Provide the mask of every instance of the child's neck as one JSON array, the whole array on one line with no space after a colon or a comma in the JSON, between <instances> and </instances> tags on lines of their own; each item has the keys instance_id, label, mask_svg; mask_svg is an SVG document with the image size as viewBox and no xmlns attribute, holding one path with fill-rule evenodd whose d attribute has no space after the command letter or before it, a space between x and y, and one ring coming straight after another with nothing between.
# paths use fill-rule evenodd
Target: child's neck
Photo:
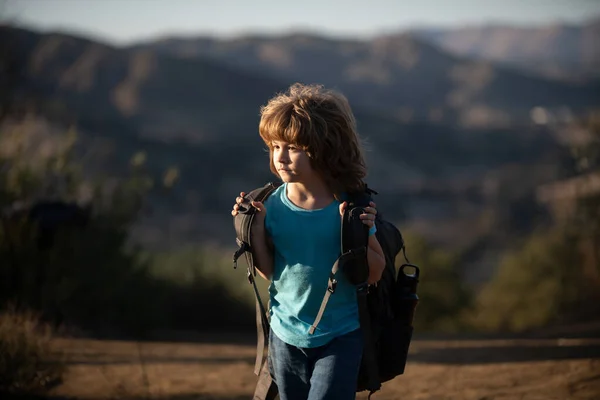
<instances>
[{"instance_id":1,"label":"child's neck","mask_svg":"<svg viewBox=\"0 0 600 400\"><path fill-rule=\"evenodd\" d=\"M323 180L317 180L309 183L291 182L287 184L287 197L292 203L301 208L308 209L319 209L324 208L332 202L334 198L333 194Z\"/></svg>"}]
</instances>

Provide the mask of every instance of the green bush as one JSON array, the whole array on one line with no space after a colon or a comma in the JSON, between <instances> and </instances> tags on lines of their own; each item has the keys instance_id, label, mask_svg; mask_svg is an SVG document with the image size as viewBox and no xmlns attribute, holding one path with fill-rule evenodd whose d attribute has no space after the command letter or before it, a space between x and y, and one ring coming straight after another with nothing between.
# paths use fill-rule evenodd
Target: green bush
<instances>
[{"instance_id":1,"label":"green bush","mask_svg":"<svg viewBox=\"0 0 600 400\"><path fill-rule=\"evenodd\" d=\"M50 328L46 325L42 324L38 318L30 312L17 313L13 310L9 310L0 314L0 392L20 393L39 393L60 380L64 371L65 365L61 354L52 349L50 340L53 334Z\"/></svg>"},{"instance_id":2,"label":"green bush","mask_svg":"<svg viewBox=\"0 0 600 400\"><path fill-rule=\"evenodd\" d=\"M581 271L582 259L578 249L576 237L558 229L532 235L520 249L508 254L503 258L493 279L482 289L477 299L475 311L472 317L472 323L479 329L489 331L519 331L542 326L565 319L578 301L583 281Z\"/></svg>"},{"instance_id":3,"label":"green bush","mask_svg":"<svg viewBox=\"0 0 600 400\"><path fill-rule=\"evenodd\" d=\"M563 201L569 197L569 193L564 194L562 203L557 203L554 207L563 211L555 214L552 228L534 233L517 249L507 254L501 261L494 277L479 294L471 321L476 328L491 331L520 331L554 324L584 322L598 315L600 295L600 195L592 190L587 191L579 189L578 194L570 199L572 204ZM567 177L590 176L600 173L600 117L593 113L586 119L575 123L590 134L588 142L572 145Z\"/></svg>"},{"instance_id":4,"label":"green bush","mask_svg":"<svg viewBox=\"0 0 600 400\"><path fill-rule=\"evenodd\" d=\"M27 121L21 127L7 128L0 132L0 144L4 151L0 152L0 208L11 207L18 203L28 206L47 200L81 204L90 217L84 227L58 229L52 235L42 234L35 221L27 218L4 218L0 231L0 279L0 306L11 302L39 311L44 318L58 324L74 325L94 331L136 333L156 324L162 315L156 289L161 285L148 273L147 264L139 249L131 244L129 230L138 219L145 197L153 185L140 163L133 162L127 175L112 179L86 174L76 155L77 137L73 130L66 134L39 135L46 128L37 126L27 130ZM80 198L86 191L89 197L83 204ZM41 245L41 237L48 242L46 247Z\"/></svg>"},{"instance_id":5,"label":"green bush","mask_svg":"<svg viewBox=\"0 0 600 400\"><path fill-rule=\"evenodd\" d=\"M407 232L403 234L406 243L408 259L420 268L420 280L418 288L418 295L420 299L415 316L415 327L420 331L457 332L466 328L461 315L471 304L471 292L462 282L458 269L460 259L458 254L454 254L434 247L423 238L417 235ZM405 260L400 254L397 258L397 267Z\"/></svg>"},{"instance_id":6,"label":"green bush","mask_svg":"<svg viewBox=\"0 0 600 400\"><path fill-rule=\"evenodd\" d=\"M151 271L153 276L163 282L167 282L177 288L177 297L170 297L166 305L169 309L168 313L171 319L170 326L189 329L201 327L206 330L228 328L253 330L255 322L254 299L254 292L246 276L245 258L239 259L238 268L234 270L231 254L223 255L222 251L205 248L201 249L188 247L165 253L153 254ZM263 302L268 300L267 288L269 283L257 275L256 280Z\"/></svg>"}]
</instances>

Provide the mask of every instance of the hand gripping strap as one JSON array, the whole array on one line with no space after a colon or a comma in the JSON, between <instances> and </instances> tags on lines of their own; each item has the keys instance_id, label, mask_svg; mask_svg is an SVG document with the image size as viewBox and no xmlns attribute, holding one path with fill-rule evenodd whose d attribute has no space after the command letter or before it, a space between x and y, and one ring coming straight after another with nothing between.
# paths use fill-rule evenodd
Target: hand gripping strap
<instances>
[{"instance_id":1,"label":"hand gripping strap","mask_svg":"<svg viewBox=\"0 0 600 400\"><path fill-rule=\"evenodd\" d=\"M238 213L234 218L234 226L236 233L236 242L239 248L234 254L233 259L234 268L237 268L237 261L242 254L246 254L246 260L254 275L256 275L254 262L252 257L251 236L252 225L257 210L251 204L252 201L264 202L276 188L280 186L280 183L270 183L260 188L254 190L244 196L244 202L238 207Z\"/></svg>"},{"instance_id":2,"label":"hand gripping strap","mask_svg":"<svg viewBox=\"0 0 600 400\"><path fill-rule=\"evenodd\" d=\"M323 298L321 305L314 322L309 329L309 335L314 333L323 315L330 297L334 292L337 284L336 273L341 269L349 278L354 285L366 284L368 276L368 268L366 255L367 249L368 232L369 228L360 220L359 216L363 210L361 207L356 207L355 201L350 201L347 206L341 219L341 255L335 262L331 271L328 282L328 287ZM353 275L351 279L349 275Z\"/></svg>"},{"instance_id":3,"label":"hand gripping strap","mask_svg":"<svg viewBox=\"0 0 600 400\"><path fill-rule=\"evenodd\" d=\"M367 375L367 388L370 392L369 397L381 388L379 376L379 369L376 354L375 340L372 329L368 303L368 286L367 282L369 273L368 262L366 254L368 243L368 234L369 228L360 220L359 216L363 211L363 207L367 207L371 200L371 195L376 192L366 187L365 192L352 194L348 206L349 212L344 217L342 228L342 240L343 250L353 249L361 247L365 249L365 254L343 268L349 280L357 286L357 297L360 325L364 340L362 363Z\"/></svg>"},{"instance_id":4,"label":"hand gripping strap","mask_svg":"<svg viewBox=\"0 0 600 400\"><path fill-rule=\"evenodd\" d=\"M252 235L251 231L256 211L249 202L254 201L258 201L263 202L280 184L274 183L270 183L262 187L255 189L244 197L245 201L239 206L239 213L234 218L234 225L236 232L236 241L239 247L233 257L234 268L237 268L237 261L242 254L245 254L247 265L247 278L250 284L252 284L255 297L256 313L257 339L257 350L254 373L259 376L264 355L265 344L267 340L269 324L267 314L265 310L255 281L256 271L256 267L252 253L252 248L251 241Z\"/></svg>"}]
</instances>

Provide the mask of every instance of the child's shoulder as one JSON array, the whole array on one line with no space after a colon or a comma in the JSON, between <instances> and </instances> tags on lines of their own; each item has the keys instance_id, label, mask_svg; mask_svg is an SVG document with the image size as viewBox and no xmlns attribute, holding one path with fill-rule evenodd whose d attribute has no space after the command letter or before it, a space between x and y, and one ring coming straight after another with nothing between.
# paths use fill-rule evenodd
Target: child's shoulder
<instances>
[{"instance_id":1,"label":"child's shoulder","mask_svg":"<svg viewBox=\"0 0 600 400\"><path fill-rule=\"evenodd\" d=\"M265 206L268 208L269 204L273 205L281 203L282 199L282 193L285 193L285 188L286 184L282 183L272 192L264 202Z\"/></svg>"}]
</instances>

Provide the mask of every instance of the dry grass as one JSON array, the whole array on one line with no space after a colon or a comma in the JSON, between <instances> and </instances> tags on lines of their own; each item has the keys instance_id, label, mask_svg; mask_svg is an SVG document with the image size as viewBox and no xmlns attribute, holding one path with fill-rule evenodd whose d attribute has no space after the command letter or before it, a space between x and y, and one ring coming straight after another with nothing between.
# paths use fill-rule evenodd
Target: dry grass
<instances>
[{"instance_id":1,"label":"dry grass","mask_svg":"<svg viewBox=\"0 0 600 400\"><path fill-rule=\"evenodd\" d=\"M15 393L38 393L60 380L64 367L59 353L54 352L51 345L52 333L48 327L40 323L38 319L34 314L27 312L16 312L11 309L0 314L0 391Z\"/></svg>"},{"instance_id":2,"label":"dry grass","mask_svg":"<svg viewBox=\"0 0 600 400\"><path fill-rule=\"evenodd\" d=\"M462 400L529 400L600 399L600 339L526 340L414 341L406 374L383 385L383 390L371 397L376 400L406 399L431 400L457 399ZM238 400L251 398L256 378L252 373L255 351L254 345L224 344L101 341L60 339L53 342L54 346L67 352L69 366L63 383L51 391L53 396L86 399L124 399L131 398L183 400L192 399ZM367 394L361 393L356 398L365 399Z\"/></svg>"}]
</instances>

